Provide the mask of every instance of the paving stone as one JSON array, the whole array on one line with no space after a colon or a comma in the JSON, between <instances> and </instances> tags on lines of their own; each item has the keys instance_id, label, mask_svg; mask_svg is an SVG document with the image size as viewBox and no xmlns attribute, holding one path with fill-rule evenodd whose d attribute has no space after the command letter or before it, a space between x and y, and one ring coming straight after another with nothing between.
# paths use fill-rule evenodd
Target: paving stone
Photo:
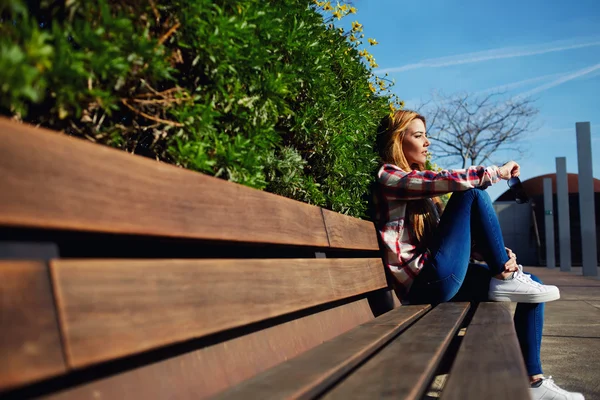
<instances>
[{"instance_id":1,"label":"paving stone","mask_svg":"<svg viewBox=\"0 0 600 400\"><path fill-rule=\"evenodd\" d=\"M566 390L582 392L587 400L600 399L600 339L553 337L543 337L541 353L543 369L546 376L552 376L557 384Z\"/></svg>"},{"instance_id":2,"label":"paving stone","mask_svg":"<svg viewBox=\"0 0 600 400\"><path fill-rule=\"evenodd\" d=\"M557 285L561 291L561 299L546 304L545 325L541 354L543 366L545 374L553 376L558 385L568 390L582 392L587 400L600 399L600 278L594 277L582 276L582 267L572 267L572 272L562 272L559 268L551 269L546 268L526 267L524 271L538 275L545 283Z\"/></svg>"},{"instance_id":3,"label":"paving stone","mask_svg":"<svg viewBox=\"0 0 600 400\"><path fill-rule=\"evenodd\" d=\"M550 336L589 337L600 338L600 309L584 301L570 301L562 300L546 303L545 322L543 334Z\"/></svg>"},{"instance_id":4,"label":"paving stone","mask_svg":"<svg viewBox=\"0 0 600 400\"><path fill-rule=\"evenodd\" d=\"M599 309L600 309L600 301L586 301L586 303L587 303Z\"/></svg>"},{"instance_id":5,"label":"paving stone","mask_svg":"<svg viewBox=\"0 0 600 400\"><path fill-rule=\"evenodd\" d=\"M562 286L581 286L600 287L600 280L595 277L583 277L579 267L579 271L567 272L560 271L560 269L548 269L544 267L525 267L524 269L526 273L531 273L539 277L544 283Z\"/></svg>"},{"instance_id":6,"label":"paving stone","mask_svg":"<svg viewBox=\"0 0 600 400\"><path fill-rule=\"evenodd\" d=\"M561 293L561 300L593 300L600 301L600 287L586 286L571 286L556 284L559 288Z\"/></svg>"}]
</instances>

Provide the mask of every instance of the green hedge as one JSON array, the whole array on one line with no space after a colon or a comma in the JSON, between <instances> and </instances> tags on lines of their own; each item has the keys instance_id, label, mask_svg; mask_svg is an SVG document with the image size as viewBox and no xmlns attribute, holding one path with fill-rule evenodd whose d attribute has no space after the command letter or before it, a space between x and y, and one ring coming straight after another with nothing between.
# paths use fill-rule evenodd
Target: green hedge
<instances>
[{"instance_id":1,"label":"green hedge","mask_svg":"<svg viewBox=\"0 0 600 400\"><path fill-rule=\"evenodd\" d=\"M295 0L191 1L75 0L31 2L9 0L0 11L0 113L111 146L355 216L366 216L365 196L377 161L372 145L379 120L394 107L385 81L371 75L375 62L362 44L360 23L354 22L347 32L331 23L355 10L345 5Z\"/></svg>"}]
</instances>

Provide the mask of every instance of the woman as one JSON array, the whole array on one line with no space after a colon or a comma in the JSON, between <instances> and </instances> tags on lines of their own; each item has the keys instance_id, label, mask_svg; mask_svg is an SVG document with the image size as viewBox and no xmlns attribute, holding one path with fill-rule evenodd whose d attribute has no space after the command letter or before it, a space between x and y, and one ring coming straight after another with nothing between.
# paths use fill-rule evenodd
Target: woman
<instances>
[{"instance_id":1,"label":"woman","mask_svg":"<svg viewBox=\"0 0 600 400\"><path fill-rule=\"evenodd\" d=\"M376 221L381 238L386 248L386 263L394 277L396 293L404 304L437 303L451 301L518 301L514 317L515 327L530 380L532 399L584 399L581 394L568 392L558 387L551 378L545 378L542 372L540 354L544 308L544 302L560 298L558 287L541 284L539 278L524 273L511 250L505 248L499 224L489 196L483 189L501 180L519 176L520 166L513 160L502 166L476 166L460 170L429 171L424 169L430 143L426 135L426 123L424 117L412 111L399 110L385 120L378 135L378 148L383 165L379 168L375 193ZM453 192L441 216L441 206L437 196ZM469 264L470 258L483 259L485 263Z\"/></svg>"}]
</instances>

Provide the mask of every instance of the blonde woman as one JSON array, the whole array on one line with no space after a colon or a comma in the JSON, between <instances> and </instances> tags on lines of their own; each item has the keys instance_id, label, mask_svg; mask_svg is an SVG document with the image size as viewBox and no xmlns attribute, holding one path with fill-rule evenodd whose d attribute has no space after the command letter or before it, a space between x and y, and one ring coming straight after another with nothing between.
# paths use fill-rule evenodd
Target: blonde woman
<instances>
[{"instance_id":1,"label":"blonde woman","mask_svg":"<svg viewBox=\"0 0 600 400\"><path fill-rule=\"evenodd\" d=\"M579 400L584 398L581 394L567 392L556 385L552 379L543 376L540 355L545 302L558 299L560 295L557 287L542 284L537 277L524 273L515 256L504 244L499 224L489 196L484 189L497 182L519 176L520 166L513 160L502 166L474 166L466 169L437 171L424 170L430 143L427 137L425 117L411 111L399 110L384 120L377 139L382 165L379 169L375 188L376 222L382 240L386 248L386 264L393 276L397 295L406 304L437 303L451 301L518 301L514 318L515 326L531 385L532 399ZM452 196L442 213L437 197L451 192ZM470 257L482 258L485 263L469 264Z\"/></svg>"}]
</instances>

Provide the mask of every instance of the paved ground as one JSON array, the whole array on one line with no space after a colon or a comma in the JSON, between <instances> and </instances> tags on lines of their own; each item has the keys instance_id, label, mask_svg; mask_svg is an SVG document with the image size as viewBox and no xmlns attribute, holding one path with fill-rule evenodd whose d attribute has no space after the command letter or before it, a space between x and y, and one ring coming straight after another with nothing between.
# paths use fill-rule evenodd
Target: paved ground
<instances>
[{"instance_id":1,"label":"paved ground","mask_svg":"<svg viewBox=\"0 0 600 400\"><path fill-rule=\"evenodd\" d=\"M556 383L565 389L582 392L588 400L600 399L600 279L593 277L582 277L582 267L573 267L571 272L561 272L559 268L550 269L543 267L526 267L525 271L536 275L541 278L544 283L556 285L561 289L561 299L546 304L545 325L543 335L541 356L545 374L553 376Z\"/></svg>"},{"instance_id":2,"label":"paved ground","mask_svg":"<svg viewBox=\"0 0 600 400\"><path fill-rule=\"evenodd\" d=\"M543 333L541 356L545 375L552 376L558 385L568 390L582 392L587 400L600 400L600 279L593 277L582 277L582 267L573 267L571 272L561 272L559 268L549 269L545 267L526 267L524 271L537 275L545 283L559 286L561 293L561 300L547 303L545 311L545 325ZM435 399L440 397L447 375L437 375L424 399ZM510 303L513 310L517 303ZM600 266L598 270L600 277Z\"/></svg>"}]
</instances>

